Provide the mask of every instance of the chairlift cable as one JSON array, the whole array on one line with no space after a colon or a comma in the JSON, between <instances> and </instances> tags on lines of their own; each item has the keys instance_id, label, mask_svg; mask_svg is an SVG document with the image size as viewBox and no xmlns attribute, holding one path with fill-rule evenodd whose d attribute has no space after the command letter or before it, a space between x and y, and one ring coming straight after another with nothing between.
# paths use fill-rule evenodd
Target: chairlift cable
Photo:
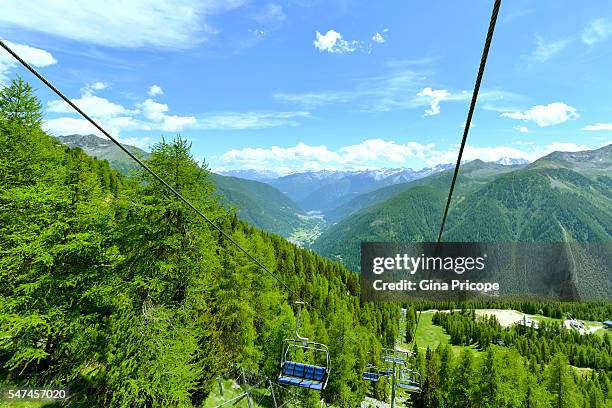
<instances>
[{"instance_id":1,"label":"chairlift cable","mask_svg":"<svg viewBox=\"0 0 612 408\"><path fill-rule=\"evenodd\" d=\"M453 175L438 237L437 244L441 243L443 238L443 234L453 194L460 167L463 154L467 139L481 84L492 39L497 20L498 15L501 4L501 0L495 0L492 12L479 67L468 113L464 128L462 139ZM420 308L414 329L413 337L412 341L416 343L416 333L420 320L422 310Z\"/></svg>"},{"instance_id":2,"label":"chairlift cable","mask_svg":"<svg viewBox=\"0 0 612 408\"><path fill-rule=\"evenodd\" d=\"M231 243L246 255L251 260L283 286L289 294L294 292L286 283L272 272L261 262L256 257L250 253L219 226L216 224L153 170L114 138L100 125L82 110L72 101L68 98L48 80L7 45L1 38L0 45L24 67L42 82L57 95L110 140L141 167L158 181L180 200L190 208Z\"/></svg>"}]
</instances>

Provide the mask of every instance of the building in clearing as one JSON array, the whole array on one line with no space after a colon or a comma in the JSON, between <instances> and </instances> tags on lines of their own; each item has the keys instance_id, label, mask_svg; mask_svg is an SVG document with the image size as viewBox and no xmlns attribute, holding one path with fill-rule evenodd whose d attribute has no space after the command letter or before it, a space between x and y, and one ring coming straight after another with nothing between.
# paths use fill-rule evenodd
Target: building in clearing
<instances>
[{"instance_id":1,"label":"building in clearing","mask_svg":"<svg viewBox=\"0 0 612 408\"><path fill-rule=\"evenodd\" d=\"M522 319L521 319L516 323L519 325L536 329L540 328L539 327L539 323L536 321L531 319L525 314Z\"/></svg>"}]
</instances>

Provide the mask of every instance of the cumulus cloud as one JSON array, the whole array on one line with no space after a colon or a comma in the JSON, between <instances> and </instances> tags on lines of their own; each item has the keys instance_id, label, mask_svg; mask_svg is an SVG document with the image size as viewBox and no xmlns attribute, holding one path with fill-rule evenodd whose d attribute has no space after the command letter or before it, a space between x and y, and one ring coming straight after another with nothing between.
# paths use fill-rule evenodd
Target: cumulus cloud
<instances>
[{"instance_id":1,"label":"cumulus cloud","mask_svg":"<svg viewBox=\"0 0 612 408\"><path fill-rule=\"evenodd\" d=\"M159 96L163 95L164 93L162 89L159 85L153 84L155 85L150 86L148 90L148 95L152 97Z\"/></svg>"},{"instance_id":2,"label":"cumulus cloud","mask_svg":"<svg viewBox=\"0 0 612 408\"><path fill-rule=\"evenodd\" d=\"M538 126L543 127L560 124L570 120L575 120L579 118L579 114L577 113L576 109L562 102L555 102L547 105L537 105L526 111L520 112L504 112L499 116L517 120L530 121L535 122Z\"/></svg>"},{"instance_id":3,"label":"cumulus cloud","mask_svg":"<svg viewBox=\"0 0 612 408\"><path fill-rule=\"evenodd\" d=\"M332 29L323 34L316 30L316 37L313 42L315 47L321 52L328 52L334 54L346 54L355 52L359 46L359 42L354 40L350 41L345 40L341 34Z\"/></svg>"},{"instance_id":4,"label":"cumulus cloud","mask_svg":"<svg viewBox=\"0 0 612 408\"><path fill-rule=\"evenodd\" d=\"M96 82L87 85L81 90L85 93L89 93L106 89L109 85L107 83L101 82Z\"/></svg>"},{"instance_id":5,"label":"cumulus cloud","mask_svg":"<svg viewBox=\"0 0 612 408\"><path fill-rule=\"evenodd\" d=\"M585 151L591 149L585 144L580 144L580 145L570 142L554 142L545 146L545 150L548 152L558 151L569 152Z\"/></svg>"},{"instance_id":6,"label":"cumulus cloud","mask_svg":"<svg viewBox=\"0 0 612 408\"><path fill-rule=\"evenodd\" d=\"M531 54L523 56L522 58L530 62L544 62L550 59L558 54L569 44L570 40L568 39L561 39L553 41L547 41L540 37L536 37L536 47Z\"/></svg>"},{"instance_id":7,"label":"cumulus cloud","mask_svg":"<svg viewBox=\"0 0 612 408\"><path fill-rule=\"evenodd\" d=\"M383 160L395 163L405 163L408 158L417 158L424 159L426 154L434 148L434 144L429 144L425 145L415 142L408 142L404 144L397 143L394 141L388 141L381 139L370 139L358 144L343 147L339 149L339 162L353 165L362 164L379 160Z\"/></svg>"},{"instance_id":8,"label":"cumulus cloud","mask_svg":"<svg viewBox=\"0 0 612 408\"><path fill-rule=\"evenodd\" d=\"M582 128L582 130L589 131L612 131L612 123L597 123L592 125L588 125Z\"/></svg>"},{"instance_id":9,"label":"cumulus cloud","mask_svg":"<svg viewBox=\"0 0 612 408\"><path fill-rule=\"evenodd\" d=\"M599 18L590 22L585 28L582 33L581 37L583 42L589 46L592 46L599 42L606 40L612 33L612 25L609 20L603 18Z\"/></svg>"},{"instance_id":10,"label":"cumulus cloud","mask_svg":"<svg viewBox=\"0 0 612 408\"><path fill-rule=\"evenodd\" d=\"M371 38L371 42L355 40L346 40L341 33L333 29L329 29L325 34L321 34L318 30L315 34L315 40L313 41L315 48L319 50L319 52L327 52L333 54L349 54L359 50L370 54L373 45L385 43L386 39L383 33L376 32ZM385 28L382 32L385 33L389 31L389 30Z\"/></svg>"},{"instance_id":11,"label":"cumulus cloud","mask_svg":"<svg viewBox=\"0 0 612 408\"><path fill-rule=\"evenodd\" d=\"M210 19L217 15L242 6L247 0L129 0L91 0L86 2L43 0L32 2L9 1L3 2L0 17L0 28L15 28L34 31L46 34L107 47L136 47L187 48L208 40L217 33L218 29L211 25Z\"/></svg>"},{"instance_id":12,"label":"cumulus cloud","mask_svg":"<svg viewBox=\"0 0 612 408\"><path fill-rule=\"evenodd\" d=\"M377 32L372 36L372 41L375 41L373 42L381 44L384 43L386 41L384 36L381 33Z\"/></svg>"},{"instance_id":13,"label":"cumulus cloud","mask_svg":"<svg viewBox=\"0 0 612 408\"><path fill-rule=\"evenodd\" d=\"M121 105L113 102L105 98L95 95L90 91L86 91L80 98L71 99L71 101L88 114L100 118L108 118L124 114L132 114L136 112L128 109ZM47 103L47 108L48 112L59 113L74 113L74 109L62 100L52 100Z\"/></svg>"},{"instance_id":14,"label":"cumulus cloud","mask_svg":"<svg viewBox=\"0 0 612 408\"><path fill-rule=\"evenodd\" d=\"M174 132L182 130L187 127L194 127L197 123L197 119L193 116L168 115L169 108L167 104L157 102L150 98L146 99L132 108L125 107L121 104L110 100L97 94L97 92L108 88L108 84L101 82L95 82L81 88L81 96L70 100L99 123L114 136L121 137L121 133L125 131L148 131L157 130ZM77 134L95 134L102 137L102 134L84 119L64 115L75 115L74 109L62 100L52 100L47 103L47 112L54 114L59 114L64 116L47 119L44 124L45 130L54 135ZM135 144L141 146L150 139L140 137L141 142ZM161 87L158 91L151 87L155 94L161 92Z\"/></svg>"},{"instance_id":15,"label":"cumulus cloud","mask_svg":"<svg viewBox=\"0 0 612 408\"><path fill-rule=\"evenodd\" d=\"M515 126L512 128L522 133L528 133L528 128L525 126L517 126L519 125Z\"/></svg>"},{"instance_id":16,"label":"cumulus cloud","mask_svg":"<svg viewBox=\"0 0 612 408\"><path fill-rule=\"evenodd\" d=\"M412 167L416 168L445 163L455 163L460 145L454 145L440 150L435 144L423 144L415 141L399 142L377 138L365 140L359 143L331 149L324 145L313 146L301 142L294 146L286 147L273 146L269 148L252 148L234 149L226 152L219 159L219 164L225 169L257 169L262 170L271 168L280 169L285 173L313 170L355 170L397 167ZM533 161L554 151L580 151L590 149L586 145L560 141L541 146L536 145L532 142L514 142L512 146L465 146L463 160L468 161L478 159L485 161L495 161L507 157Z\"/></svg>"},{"instance_id":17,"label":"cumulus cloud","mask_svg":"<svg viewBox=\"0 0 612 408\"><path fill-rule=\"evenodd\" d=\"M27 62L33 66L41 68L56 64L57 61L52 54L45 50L27 45L13 42L7 40L3 40L8 46ZM19 65L15 58L3 49L0 49L0 83L7 82L9 78L9 73Z\"/></svg>"},{"instance_id":18,"label":"cumulus cloud","mask_svg":"<svg viewBox=\"0 0 612 408\"><path fill-rule=\"evenodd\" d=\"M296 169L296 163L299 163L299 168L313 168L313 164L324 165L338 160L338 154L329 150L326 146L322 145L318 146L311 146L301 142L294 146L283 148L276 145L266 149L262 148L253 148L233 149L223 154L220 158L221 162L234 166L240 166L246 168L269 169L272 164L276 169L276 164L283 164L290 169Z\"/></svg>"},{"instance_id":19,"label":"cumulus cloud","mask_svg":"<svg viewBox=\"0 0 612 408\"><path fill-rule=\"evenodd\" d=\"M434 90L428 86L416 94L419 97L427 98L429 101L430 108L425 111L425 116L429 116L436 115L440 113L440 102L452 94L446 90L442 89L438 90Z\"/></svg>"},{"instance_id":20,"label":"cumulus cloud","mask_svg":"<svg viewBox=\"0 0 612 408\"><path fill-rule=\"evenodd\" d=\"M196 125L197 119L193 116L189 116L167 115L169 108L167 104L157 102L150 98L148 98L144 101L137 105L141 110L144 117L154 122L161 130L170 131L179 131L188 126Z\"/></svg>"}]
</instances>

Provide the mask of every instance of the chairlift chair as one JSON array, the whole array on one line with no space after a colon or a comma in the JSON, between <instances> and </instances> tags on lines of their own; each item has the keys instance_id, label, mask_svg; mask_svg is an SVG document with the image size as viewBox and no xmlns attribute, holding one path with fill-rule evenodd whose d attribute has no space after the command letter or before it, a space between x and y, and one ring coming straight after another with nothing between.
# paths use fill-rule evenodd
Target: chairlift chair
<instances>
[{"instance_id":1,"label":"chairlift chair","mask_svg":"<svg viewBox=\"0 0 612 408\"><path fill-rule=\"evenodd\" d=\"M406 368L404 368L399 370L397 382L397 386L410 392L421 392L421 377L418 371Z\"/></svg>"},{"instance_id":2,"label":"chairlift chair","mask_svg":"<svg viewBox=\"0 0 612 408\"><path fill-rule=\"evenodd\" d=\"M383 348L383 360L388 363L405 364L407 360L408 356L407 352L395 349Z\"/></svg>"},{"instance_id":3,"label":"chairlift chair","mask_svg":"<svg viewBox=\"0 0 612 408\"><path fill-rule=\"evenodd\" d=\"M368 381L374 382L378 382L381 377L388 376L390 371L386 370L382 371L376 366L372 364L368 364L365 370L362 375L362 379Z\"/></svg>"},{"instance_id":4,"label":"chairlift chair","mask_svg":"<svg viewBox=\"0 0 612 408\"><path fill-rule=\"evenodd\" d=\"M305 302L296 302L298 305L298 312L296 320L295 338L284 339L284 350L281 363L281 371L277 380L280 384L290 385L320 391L324 390L326 387L331 367L328 347L324 344L311 341L307 338L303 337L299 335L299 326L301 307ZM325 366L297 362L290 359L291 354L299 350L315 352L315 354L324 355Z\"/></svg>"}]
</instances>

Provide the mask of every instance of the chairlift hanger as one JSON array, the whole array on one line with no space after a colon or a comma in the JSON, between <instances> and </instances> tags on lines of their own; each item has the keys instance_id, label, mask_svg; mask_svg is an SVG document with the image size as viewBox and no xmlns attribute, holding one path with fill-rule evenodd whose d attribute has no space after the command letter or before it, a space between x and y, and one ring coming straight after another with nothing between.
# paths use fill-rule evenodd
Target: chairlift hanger
<instances>
[{"instance_id":1,"label":"chairlift hanger","mask_svg":"<svg viewBox=\"0 0 612 408\"><path fill-rule=\"evenodd\" d=\"M289 338L284 340L284 350L281 363L281 370L279 375L277 381L282 384L294 386L320 391L324 390L327 384L331 367L328 345L311 341L307 338L300 335L299 330L301 307L307 303L301 301L297 301L298 309L295 331L295 338ZM307 351L311 351L317 354L325 356L325 366L321 366L313 364L296 362L290 359L292 353L300 350Z\"/></svg>"}]
</instances>

